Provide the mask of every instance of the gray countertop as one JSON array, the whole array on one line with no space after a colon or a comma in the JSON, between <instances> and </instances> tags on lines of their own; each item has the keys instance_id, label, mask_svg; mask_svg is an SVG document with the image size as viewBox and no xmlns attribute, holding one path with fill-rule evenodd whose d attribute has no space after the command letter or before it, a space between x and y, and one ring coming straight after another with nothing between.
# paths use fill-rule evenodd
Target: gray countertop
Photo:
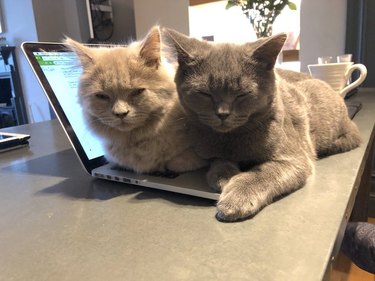
<instances>
[{"instance_id":1,"label":"gray countertop","mask_svg":"<svg viewBox=\"0 0 375 281\"><path fill-rule=\"evenodd\" d=\"M91 280L260 280L264 281L273 280L323 280L332 258L337 252L352 207L365 159L368 155L375 119L375 93L364 91L357 99L362 101L363 107L354 119L360 128L364 141L361 147L350 152L325 158L317 162L315 174L303 188L268 206L252 219L237 223L220 223L215 218L215 202L208 200L134 186L108 182L92 178L84 172L57 120L11 128L4 130L31 134L30 147L0 153L0 280Z\"/></svg>"}]
</instances>

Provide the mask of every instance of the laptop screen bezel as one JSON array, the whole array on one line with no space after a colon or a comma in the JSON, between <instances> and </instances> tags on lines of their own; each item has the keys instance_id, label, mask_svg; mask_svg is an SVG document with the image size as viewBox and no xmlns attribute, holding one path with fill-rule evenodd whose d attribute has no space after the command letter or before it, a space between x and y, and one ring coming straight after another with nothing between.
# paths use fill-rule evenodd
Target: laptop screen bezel
<instances>
[{"instance_id":1,"label":"laptop screen bezel","mask_svg":"<svg viewBox=\"0 0 375 281\"><path fill-rule=\"evenodd\" d=\"M50 104L54 111L64 130L67 135L70 142L77 154L79 159L87 172L90 174L92 170L107 163L108 162L103 155L99 157L91 159L88 158L81 144L59 102L41 67L38 62L34 54L36 52L72 52L62 43L52 43L30 42L24 42L21 47L31 66L36 75L38 80L42 87L44 92L48 99Z\"/></svg>"}]
</instances>

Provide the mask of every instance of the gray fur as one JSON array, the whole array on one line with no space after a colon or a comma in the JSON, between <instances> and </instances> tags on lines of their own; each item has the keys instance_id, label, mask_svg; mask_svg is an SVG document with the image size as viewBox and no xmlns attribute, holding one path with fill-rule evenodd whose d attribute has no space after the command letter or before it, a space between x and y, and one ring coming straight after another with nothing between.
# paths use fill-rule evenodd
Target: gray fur
<instances>
[{"instance_id":1,"label":"gray fur","mask_svg":"<svg viewBox=\"0 0 375 281\"><path fill-rule=\"evenodd\" d=\"M303 186L314 170L314 162L317 157L346 151L357 147L360 143L359 131L354 123L349 119L343 99L324 82L312 79L307 75L289 71L274 69L274 64L286 38L284 34L242 45L209 43L190 38L170 29L164 29L163 34L171 46L174 46L179 65L175 79L180 100L189 116L188 134L193 138L197 155L212 162L207 177L208 182L212 188L222 192L217 205L217 219L225 221L241 220L253 215L277 198Z\"/></svg>"}]
</instances>

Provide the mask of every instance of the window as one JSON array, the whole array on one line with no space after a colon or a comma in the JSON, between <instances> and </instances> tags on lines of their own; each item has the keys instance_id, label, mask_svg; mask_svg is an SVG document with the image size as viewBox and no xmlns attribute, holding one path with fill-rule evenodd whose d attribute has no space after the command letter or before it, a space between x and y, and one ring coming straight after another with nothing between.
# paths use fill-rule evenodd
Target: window
<instances>
[{"instance_id":1,"label":"window","mask_svg":"<svg viewBox=\"0 0 375 281\"><path fill-rule=\"evenodd\" d=\"M189 22L190 36L192 37L220 42L226 42L241 43L250 42L256 40L256 35L249 21L242 11L240 7L233 7L226 10L227 1L190 0L189 15ZM283 63L283 67L299 71L298 53L299 47L300 21L300 12L301 0L292 0L297 6L297 10L293 11L286 7L280 15L276 19L273 26L273 34L284 32L288 32L288 39L284 46L280 59Z\"/></svg>"}]
</instances>

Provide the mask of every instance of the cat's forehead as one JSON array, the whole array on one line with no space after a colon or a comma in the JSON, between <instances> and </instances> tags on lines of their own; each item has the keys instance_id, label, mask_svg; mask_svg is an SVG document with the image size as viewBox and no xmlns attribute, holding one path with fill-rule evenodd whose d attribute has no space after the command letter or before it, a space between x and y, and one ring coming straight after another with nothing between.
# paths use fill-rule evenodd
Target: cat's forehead
<instances>
[{"instance_id":1,"label":"cat's forehead","mask_svg":"<svg viewBox=\"0 0 375 281\"><path fill-rule=\"evenodd\" d=\"M102 50L95 55L94 60L94 64L91 66L94 68L95 72L100 73L102 77L112 78L117 77L121 78L129 81L131 73L137 72L140 66L138 55L134 50L127 48L112 48L107 50Z\"/></svg>"},{"instance_id":2,"label":"cat's forehead","mask_svg":"<svg viewBox=\"0 0 375 281\"><path fill-rule=\"evenodd\" d=\"M204 76L211 81L218 80L224 80L239 81L244 74L246 65L244 64L245 56L247 56L246 52L239 46L222 45L218 46L215 46L200 56L198 66L199 64L199 74ZM247 70L245 74L249 74Z\"/></svg>"},{"instance_id":3,"label":"cat's forehead","mask_svg":"<svg viewBox=\"0 0 375 281\"><path fill-rule=\"evenodd\" d=\"M115 68L119 67L123 67L128 64L133 60L136 58L136 53L132 50L128 48L122 47L113 47L115 48L102 49L98 52L96 54L94 58L95 66L100 67Z\"/></svg>"},{"instance_id":4,"label":"cat's forehead","mask_svg":"<svg viewBox=\"0 0 375 281\"><path fill-rule=\"evenodd\" d=\"M251 55L249 55L250 51L239 45L223 44L215 44L205 51L199 54L199 50L197 53L200 58L202 65L210 69L210 71L215 71L215 69L219 71L227 70L227 71L236 73L242 70L244 60Z\"/></svg>"},{"instance_id":5,"label":"cat's forehead","mask_svg":"<svg viewBox=\"0 0 375 281\"><path fill-rule=\"evenodd\" d=\"M133 90L136 88L152 88L156 85L158 85L163 81L168 80L163 71L149 67L145 67L144 63L139 56L139 52L136 50L131 50L123 48L115 48L102 52L98 52L94 58L94 62L90 69L87 69L88 76L86 76L96 87L109 92L125 92Z\"/></svg>"},{"instance_id":6,"label":"cat's forehead","mask_svg":"<svg viewBox=\"0 0 375 281\"><path fill-rule=\"evenodd\" d=\"M199 58L195 65L193 63L191 71L188 76L183 76L186 83L195 87L203 89L209 89L213 91L237 91L243 88L252 88L257 83L256 78L257 74L249 65L249 57L252 56L248 54L249 50L240 45L224 44L213 44L208 48L194 54ZM247 60L246 63L243 61Z\"/></svg>"}]
</instances>

